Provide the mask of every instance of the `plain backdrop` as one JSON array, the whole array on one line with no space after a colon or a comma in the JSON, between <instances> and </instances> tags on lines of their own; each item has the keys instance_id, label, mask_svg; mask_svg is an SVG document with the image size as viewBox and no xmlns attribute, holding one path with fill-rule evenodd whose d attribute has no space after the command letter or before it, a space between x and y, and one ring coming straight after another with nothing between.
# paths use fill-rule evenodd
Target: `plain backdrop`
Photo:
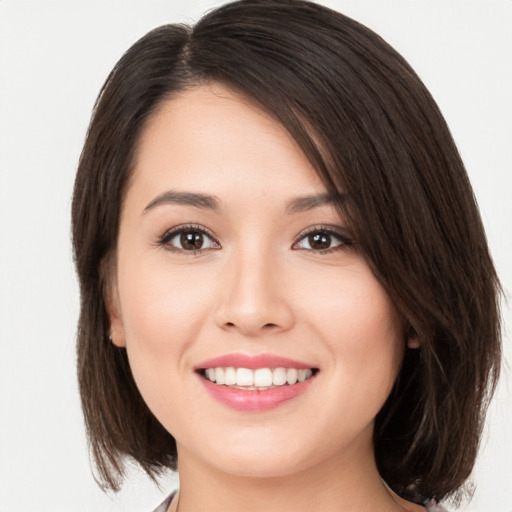
<instances>
[{"instance_id":1,"label":"plain backdrop","mask_svg":"<svg viewBox=\"0 0 512 512\"><path fill-rule=\"evenodd\" d=\"M220 2L211 0L123 1L46 1L0 0L0 435L0 512L110 512L150 512L176 484L176 476L163 478L160 490L134 467L121 493L111 496L101 493L91 474L75 376L75 328L78 312L78 293L70 247L70 200L75 171L93 102L110 69L128 47L149 30L164 23L191 21ZM326 4L362 22L380 34L410 61L436 99L451 128L471 178L487 230L490 246L507 293L512 287L512 0L323 0ZM476 487L474 499L462 509L470 512L512 512L512 373L506 362L501 383L490 410L479 460L473 477ZM504 305L506 359L512 361L510 306Z\"/></svg>"}]
</instances>

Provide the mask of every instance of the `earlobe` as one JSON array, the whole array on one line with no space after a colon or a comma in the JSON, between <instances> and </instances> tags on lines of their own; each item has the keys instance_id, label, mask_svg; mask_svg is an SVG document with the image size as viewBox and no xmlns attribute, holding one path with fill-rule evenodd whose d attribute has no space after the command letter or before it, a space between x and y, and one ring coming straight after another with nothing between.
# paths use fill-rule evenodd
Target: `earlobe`
<instances>
[{"instance_id":1,"label":"earlobe","mask_svg":"<svg viewBox=\"0 0 512 512\"><path fill-rule=\"evenodd\" d=\"M121 348L126 346L124 328L122 320L117 284L113 270L108 263L102 262L101 269L104 276L104 295L105 307L109 318L110 328L107 334L109 341L113 343L116 346Z\"/></svg>"},{"instance_id":2,"label":"earlobe","mask_svg":"<svg viewBox=\"0 0 512 512\"><path fill-rule=\"evenodd\" d=\"M114 285L114 289L109 292L105 298L106 306L110 322L110 330L108 334L109 341L118 347L126 347L125 339L124 328L120 312L118 296L116 287Z\"/></svg>"},{"instance_id":3,"label":"earlobe","mask_svg":"<svg viewBox=\"0 0 512 512\"><path fill-rule=\"evenodd\" d=\"M418 349L421 347L421 343L419 339L418 335L416 331L412 326L413 325L409 325L406 332L407 346L407 348L412 349Z\"/></svg>"},{"instance_id":4,"label":"earlobe","mask_svg":"<svg viewBox=\"0 0 512 512\"><path fill-rule=\"evenodd\" d=\"M120 348L124 348L126 346L124 334L124 330L120 335L115 334L114 330L112 329L111 329L108 334L108 338L111 343Z\"/></svg>"},{"instance_id":5,"label":"earlobe","mask_svg":"<svg viewBox=\"0 0 512 512\"><path fill-rule=\"evenodd\" d=\"M419 349L421 345L419 340L416 338L408 338L407 341L407 347L410 349Z\"/></svg>"}]
</instances>

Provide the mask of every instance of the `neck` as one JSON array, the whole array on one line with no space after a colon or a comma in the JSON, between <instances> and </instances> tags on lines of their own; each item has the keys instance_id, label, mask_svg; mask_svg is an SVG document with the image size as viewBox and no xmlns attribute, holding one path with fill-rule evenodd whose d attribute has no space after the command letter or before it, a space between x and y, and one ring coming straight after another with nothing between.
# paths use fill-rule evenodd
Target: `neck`
<instances>
[{"instance_id":1,"label":"neck","mask_svg":"<svg viewBox=\"0 0 512 512\"><path fill-rule=\"evenodd\" d=\"M378 510L382 512L396 512L424 510L399 498L388 489L381 479L376 467L373 450L359 451L357 458L351 458L348 454L340 455L289 475L269 477L260 477L233 475L204 464L184 448L179 447L179 473L180 477L179 512L190 512L206 510L210 512L262 512L310 512L315 509L324 512L361 512L371 510Z\"/></svg>"}]
</instances>

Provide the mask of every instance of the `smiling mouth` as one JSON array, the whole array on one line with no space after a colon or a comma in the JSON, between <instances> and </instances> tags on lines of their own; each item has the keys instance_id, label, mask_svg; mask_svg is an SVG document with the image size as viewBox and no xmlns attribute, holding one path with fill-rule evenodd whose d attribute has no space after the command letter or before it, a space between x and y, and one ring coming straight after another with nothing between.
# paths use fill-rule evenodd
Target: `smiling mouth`
<instances>
[{"instance_id":1,"label":"smiling mouth","mask_svg":"<svg viewBox=\"0 0 512 512\"><path fill-rule=\"evenodd\" d=\"M209 381L220 386L226 386L234 389L263 391L277 388L285 386L292 386L296 384L304 382L312 377L318 372L318 368L283 368L285 367L248 369L241 367L237 368L233 367L213 367L209 368L198 369L197 372L200 376Z\"/></svg>"}]
</instances>

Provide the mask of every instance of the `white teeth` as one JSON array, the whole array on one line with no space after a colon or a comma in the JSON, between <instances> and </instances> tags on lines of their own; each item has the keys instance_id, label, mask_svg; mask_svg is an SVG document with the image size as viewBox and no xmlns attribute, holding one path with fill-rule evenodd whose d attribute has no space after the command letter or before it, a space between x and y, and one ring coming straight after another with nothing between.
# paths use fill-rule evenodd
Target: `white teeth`
<instances>
[{"instance_id":1,"label":"white teeth","mask_svg":"<svg viewBox=\"0 0 512 512\"><path fill-rule=\"evenodd\" d=\"M235 385L237 381L236 372L234 368L230 367L225 369L225 385Z\"/></svg>"},{"instance_id":2,"label":"white teeth","mask_svg":"<svg viewBox=\"0 0 512 512\"><path fill-rule=\"evenodd\" d=\"M288 384L291 385L295 384L297 382L298 370L294 368L290 368L288 369L287 370L286 379Z\"/></svg>"},{"instance_id":3,"label":"white teeth","mask_svg":"<svg viewBox=\"0 0 512 512\"><path fill-rule=\"evenodd\" d=\"M273 385L273 371L269 368L262 368L254 370L254 381L253 385L257 387L267 387Z\"/></svg>"},{"instance_id":4,"label":"white teeth","mask_svg":"<svg viewBox=\"0 0 512 512\"><path fill-rule=\"evenodd\" d=\"M287 372L285 368L277 368L273 370L272 381L273 385L279 386L284 385L287 381Z\"/></svg>"},{"instance_id":5,"label":"white teeth","mask_svg":"<svg viewBox=\"0 0 512 512\"><path fill-rule=\"evenodd\" d=\"M302 382L311 377L312 373L311 369L302 369L298 370L298 381L301 382Z\"/></svg>"},{"instance_id":6,"label":"white teeth","mask_svg":"<svg viewBox=\"0 0 512 512\"><path fill-rule=\"evenodd\" d=\"M224 384L225 382L225 373L223 368L216 368L215 371L215 379L217 384Z\"/></svg>"},{"instance_id":7,"label":"white teeth","mask_svg":"<svg viewBox=\"0 0 512 512\"><path fill-rule=\"evenodd\" d=\"M293 385L299 382L303 382L311 377L313 373L312 369L279 368L259 368L255 370L244 368L225 367L227 368L218 367L205 369L204 375L207 379L220 385L224 385L236 387L242 387L250 389L264 390L278 386L289 385Z\"/></svg>"},{"instance_id":8,"label":"white teeth","mask_svg":"<svg viewBox=\"0 0 512 512\"><path fill-rule=\"evenodd\" d=\"M253 370L244 368L238 368L236 371L236 385L241 386L253 386L254 382L254 374Z\"/></svg>"}]
</instances>

